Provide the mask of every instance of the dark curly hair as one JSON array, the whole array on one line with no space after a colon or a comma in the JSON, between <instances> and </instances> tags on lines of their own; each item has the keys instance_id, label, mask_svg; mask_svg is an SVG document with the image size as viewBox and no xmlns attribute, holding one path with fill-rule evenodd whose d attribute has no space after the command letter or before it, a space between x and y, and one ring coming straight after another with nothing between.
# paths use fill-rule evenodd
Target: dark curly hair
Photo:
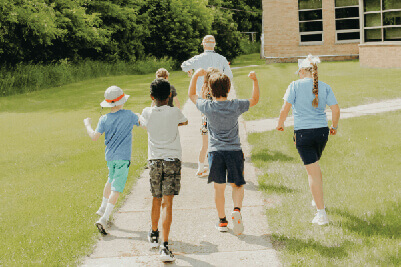
<instances>
[{"instance_id":1,"label":"dark curly hair","mask_svg":"<svg viewBox=\"0 0 401 267\"><path fill-rule=\"evenodd\" d=\"M230 80L228 76L222 73L215 73L210 76L209 81L209 86L211 90L212 95L216 98L223 97L227 97L227 95L230 89L231 85L231 84Z\"/></svg>"},{"instance_id":2,"label":"dark curly hair","mask_svg":"<svg viewBox=\"0 0 401 267\"><path fill-rule=\"evenodd\" d=\"M170 83L166 80L162 78L156 78L150 85L150 93L156 100L163 101L167 99L169 97L170 93Z\"/></svg>"}]
</instances>

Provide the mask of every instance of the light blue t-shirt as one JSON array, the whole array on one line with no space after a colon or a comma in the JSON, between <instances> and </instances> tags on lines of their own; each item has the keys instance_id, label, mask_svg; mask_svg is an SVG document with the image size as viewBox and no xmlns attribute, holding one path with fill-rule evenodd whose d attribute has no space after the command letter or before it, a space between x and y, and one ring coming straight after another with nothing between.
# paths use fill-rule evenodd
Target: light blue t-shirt
<instances>
[{"instance_id":1,"label":"light blue t-shirt","mask_svg":"<svg viewBox=\"0 0 401 267\"><path fill-rule=\"evenodd\" d=\"M320 128L327 127L328 123L325 111L326 105L331 106L338 103L330 86L320 80L318 83L318 98L319 100L317 109L312 106L312 102L315 97L312 91L313 89L313 78L305 78L292 82L288 87L283 99L292 105L294 120L294 130Z\"/></svg>"},{"instance_id":2,"label":"light blue t-shirt","mask_svg":"<svg viewBox=\"0 0 401 267\"><path fill-rule=\"evenodd\" d=\"M103 134L105 132L105 157L106 161L119 160L131 160L132 142L132 130L134 125L139 126L138 117L136 114L129 110L122 109L114 113L109 113L100 117L96 130L96 132Z\"/></svg>"},{"instance_id":3,"label":"light blue t-shirt","mask_svg":"<svg viewBox=\"0 0 401 267\"><path fill-rule=\"evenodd\" d=\"M209 152L216 151L236 151L241 150L241 146L239 134L238 121L238 117L249 109L250 103L247 99L239 99L223 101L214 101L198 98L196 102L196 106L207 118L207 126L209 133L209 141L208 150Z\"/></svg>"}]
</instances>

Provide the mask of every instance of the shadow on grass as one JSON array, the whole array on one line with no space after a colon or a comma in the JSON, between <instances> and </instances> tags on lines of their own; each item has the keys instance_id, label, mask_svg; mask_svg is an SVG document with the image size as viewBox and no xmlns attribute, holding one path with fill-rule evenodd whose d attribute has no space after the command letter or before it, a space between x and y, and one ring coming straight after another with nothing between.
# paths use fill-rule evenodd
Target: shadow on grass
<instances>
[{"instance_id":1,"label":"shadow on grass","mask_svg":"<svg viewBox=\"0 0 401 267\"><path fill-rule=\"evenodd\" d=\"M269 192L270 193L272 192L281 194L288 193L295 193L297 190L292 189L288 187L282 185L276 186L278 185L268 184L264 182L261 182L259 185L259 189L265 191Z\"/></svg>"},{"instance_id":2,"label":"shadow on grass","mask_svg":"<svg viewBox=\"0 0 401 267\"><path fill-rule=\"evenodd\" d=\"M296 254L302 251L312 250L315 251L321 255L328 258L343 258L347 257L351 247L354 246L352 242L346 240L339 246L326 246L312 239L303 240L297 238L293 238L281 235L273 234L272 236L274 248L279 248L284 246L287 250L291 252Z\"/></svg>"},{"instance_id":3,"label":"shadow on grass","mask_svg":"<svg viewBox=\"0 0 401 267\"><path fill-rule=\"evenodd\" d=\"M401 204L395 202L386 204L387 209L385 211L373 213L373 215L363 218L356 216L345 210L336 209L331 209L331 213L336 214L346 219L341 223L341 227L347 229L363 236L368 236L368 237L376 235L391 239L401 239L401 215Z\"/></svg>"},{"instance_id":4,"label":"shadow on grass","mask_svg":"<svg viewBox=\"0 0 401 267\"><path fill-rule=\"evenodd\" d=\"M253 154L252 153L251 160L254 161L261 161L270 162L277 161L286 162L290 162L295 160L296 159L283 153L279 151L271 151L267 149L263 149L263 150L257 152Z\"/></svg>"}]
</instances>

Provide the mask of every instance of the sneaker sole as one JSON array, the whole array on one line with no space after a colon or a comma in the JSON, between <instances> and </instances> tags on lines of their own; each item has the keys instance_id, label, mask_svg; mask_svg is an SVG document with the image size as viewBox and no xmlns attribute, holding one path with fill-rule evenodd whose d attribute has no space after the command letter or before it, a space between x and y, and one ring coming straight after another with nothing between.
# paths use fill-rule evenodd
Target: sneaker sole
<instances>
[{"instance_id":1,"label":"sneaker sole","mask_svg":"<svg viewBox=\"0 0 401 267\"><path fill-rule=\"evenodd\" d=\"M102 235L106 235L108 234L105 230L105 229L102 224L98 223L95 223L95 224L99 231Z\"/></svg>"},{"instance_id":2,"label":"sneaker sole","mask_svg":"<svg viewBox=\"0 0 401 267\"><path fill-rule=\"evenodd\" d=\"M235 235L241 235L243 233L244 229L244 228L241 215L240 212L236 211L232 212L233 230L233 231Z\"/></svg>"},{"instance_id":3,"label":"sneaker sole","mask_svg":"<svg viewBox=\"0 0 401 267\"><path fill-rule=\"evenodd\" d=\"M216 225L216 229L221 232L227 232L228 231L228 227L220 227Z\"/></svg>"},{"instance_id":4,"label":"sneaker sole","mask_svg":"<svg viewBox=\"0 0 401 267\"><path fill-rule=\"evenodd\" d=\"M161 261L164 262L171 262L175 261L175 258L171 258L167 256L160 256Z\"/></svg>"}]
</instances>

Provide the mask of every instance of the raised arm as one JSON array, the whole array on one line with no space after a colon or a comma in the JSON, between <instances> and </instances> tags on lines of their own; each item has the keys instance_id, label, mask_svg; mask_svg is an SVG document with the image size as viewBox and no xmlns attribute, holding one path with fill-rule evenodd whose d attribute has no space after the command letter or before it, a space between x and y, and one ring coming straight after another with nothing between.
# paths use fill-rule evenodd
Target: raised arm
<instances>
[{"instance_id":1,"label":"raised arm","mask_svg":"<svg viewBox=\"0 0 401 267\"><path fill-rule=\"evenodd\" d=\"M188 96L193 103L196 104L196 101L198 97L196 93L196 84L199 76L203 76L206 75L206 71L204 69L200 68L194 74L191 79L190 84L188 91Z\"/></svg>"},{"instance_id":2,"label":"raised arm","mask_svg":"<svg viewBox=\"0 0 401 267\"><path fill-rule=\"evenodd\" d=\"M281 109L279 119L278 124L276 128L276 129L280 131L284 131L284 123L292 106L291 104L286 101L284 101L284 103Z\"/></svg>"},{"instance_id":3,"label":"raised arm","mask_svg":"<svg viewBox=\"0 0 401 267\"><path fill-rule=\"evenodd\" d=\"M330 106L332 113L332 126L330 128L330 135L336 135L338 126L338 124L340 117L340 109L338 105L338 104Z\"/></svg>"},{"instance_id":4,"label":"raised arm","mask_svg":"<svg viewBox=\"0 0 401 267\"><path fill-rule=\"evenodd\" d=\"M254 71L251 71L248 76L252 81L253 79L253 86L252 95L250 99L249 98L250 103L250 107L252 107L256 105L258 103L260 95L259 87L258 82L256 75Z\"/></svg>"},{"instance_id":5,"label":"raised arm","mask_svg":"<svg viewBox=\"0 0 401 267\"><path fill-rule=\"evenodd\" d=\"M84 124L86 129L89 136L93 141L97 141L99 138L101 134L101 133L96 132L92 129L91 124L91 118L88 118L84 119Z\"/></svg>"}]
</instances>

